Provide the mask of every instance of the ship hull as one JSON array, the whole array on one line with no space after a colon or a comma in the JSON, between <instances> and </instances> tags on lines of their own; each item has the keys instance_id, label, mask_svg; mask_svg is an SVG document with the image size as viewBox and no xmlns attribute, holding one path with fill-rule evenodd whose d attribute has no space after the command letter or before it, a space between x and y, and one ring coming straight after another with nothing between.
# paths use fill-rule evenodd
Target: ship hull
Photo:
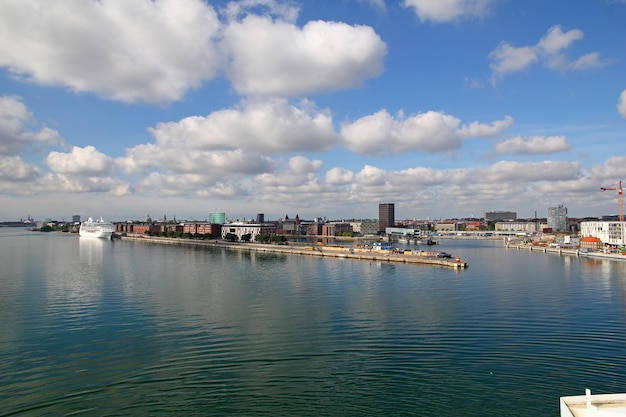
<instances>
[{"instance_id":1,"label":"ship hull","mask_svg":"<svg viewBox=\"0 0 626 417\"><path fill-rule=\"evenodd\" d=\"M113 224L106 222L101 219L100 221L94 221L90 217L89 220L81 224L79 231L79 235L82 237L95 238L106 239L110 239L115 231L115 227Z\"/></svg>"}]
</instances>

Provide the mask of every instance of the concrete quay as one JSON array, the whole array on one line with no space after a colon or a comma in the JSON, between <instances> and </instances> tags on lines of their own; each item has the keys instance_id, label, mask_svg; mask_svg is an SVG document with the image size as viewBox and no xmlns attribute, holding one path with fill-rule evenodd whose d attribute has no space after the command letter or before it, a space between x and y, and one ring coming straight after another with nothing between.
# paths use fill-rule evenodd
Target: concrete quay
<instances>
[{"instance_id":1,"label":"concrete quay","mask_svg":"<svg viewBox=\"0 0 626 417\"><path fill-rule=\"evenodd\" d=\"M537 246L525 244L516 245L514 244L506 244L506 248L510 248L520 250L526 250L547 253L551 253L564 254L578 256L582 254L579 249L568 249L551 247L541 246Z\"/></svg>"},{"instance_id":2,"label":"concrete quay","mask_svg":"<svg viewBox=\"0 0 626 417\"><path fill-rule=\"evenodd\" d=\"M233 250L242 250L308 256L340 258L397 263L439 266L456 269L463 269L469 266L467 261L457 258L439 258L435 256L425 256L409 251L401 253L395 253L391 251L376 251L349 247L304 245L300 246L250 243L230 242L219 240L198 240L177 238L150 237L139 235L120 236L120 239L141 242L159 244L227 248Z\"/></svg>"},{"instance_id":3,"label":"concrete quay","mask_svg":"<svg viewBox=\"0 0 626 417\"><path fill-rule=\"evenodd\" d=\"M510 249L525 250L547 253L553 253L561 255L567 255L585 257L601 258L626 261L626 256L618 254L610 254L599 252L586 252L579 249L571 249L537 246L525 244L506 244L505 246Z\"/></svg>"}]
</instances>

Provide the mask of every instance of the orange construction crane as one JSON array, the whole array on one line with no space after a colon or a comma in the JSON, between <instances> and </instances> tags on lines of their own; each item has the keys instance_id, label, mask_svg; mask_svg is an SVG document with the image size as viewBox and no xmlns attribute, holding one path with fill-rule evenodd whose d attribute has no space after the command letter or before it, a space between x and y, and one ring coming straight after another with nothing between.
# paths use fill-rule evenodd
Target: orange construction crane
<instances>
[{"instance_id":1,"label":"orange construction crane","mask_svg":"<svg viewBox=\"0 0 626 417\"><path fill-rule=\"evenodd\" d=\"M622 182L621 180L617 182L617 187L601 187L600 189L603 191L617 190L618 192L619 210L619 221L622 222L624 221L624 214L623 197Z\"/></svg>"}]
</instances>

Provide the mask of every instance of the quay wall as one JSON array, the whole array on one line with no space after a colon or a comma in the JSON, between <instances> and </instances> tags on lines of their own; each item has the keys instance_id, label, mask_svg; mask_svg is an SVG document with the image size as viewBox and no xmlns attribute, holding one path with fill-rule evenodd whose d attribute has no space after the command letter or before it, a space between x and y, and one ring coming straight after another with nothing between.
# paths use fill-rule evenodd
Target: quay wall
<instances>
[{"instance_id":1,"label":"quay wall","mask_svg":"<svg viewBox=\"0 0 626 417\"><path fill-rule=\"evenodd\" d=\"M609 254L598 252L588 252L580 251L580 249L571 249L547 247L524 244L519 245L513 244L505 244L506 248L521 250L526 250L547 253L555 253L561 255L565 255L585 257L589 257L609 259L626 261L626 256L618 254Z\"/></svg>"},{"instance_id":2,"label":"quay wall","mask_svg":"<svg viewBox=\"0 0 626 417\"><path fill-rule=\"evenodd\" d=\"M467 261L456 258L438 258L434 256L422 256L412 253L394 253L386 251L377 251L347 247L303 246L298 246L267 244L228 242L220 240L211 240L207 241L199 240L175 238L150 237L138 235L120 236L120 239L140 242L160 244L213 247L225 248L229 249L266 252L308 256L344 258L351 259L389 262L440 266L457 269L469 267Z\"/></svg>"}]
</instances>

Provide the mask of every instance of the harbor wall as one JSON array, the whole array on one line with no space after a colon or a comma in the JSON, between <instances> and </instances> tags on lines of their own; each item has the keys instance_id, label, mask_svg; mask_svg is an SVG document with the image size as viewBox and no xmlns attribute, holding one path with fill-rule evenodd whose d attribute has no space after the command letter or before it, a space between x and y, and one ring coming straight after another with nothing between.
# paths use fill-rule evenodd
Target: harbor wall
<instances>
[{"instance_id":1,"label":"harbor wall","mask_svg":"<svg viewBox=\"0 0 626 417\"><path fill-rule=\"evenodd\" d=\"M160 244L213 247L225 248L233 250L244 250L308 256L344 258L350 259L428 265L440 266L457 269L468 268L467 261L457 258L438 258L434 256L421 256L419 252L405 251L401 253L395 253L391 251L375 251L370 249L334 246L319 246L305 245L301 246L232 242L217 240L206 241L189 239L154 237L126 235L119 237L124 240Z\"/></svg>"}]
</instances>

